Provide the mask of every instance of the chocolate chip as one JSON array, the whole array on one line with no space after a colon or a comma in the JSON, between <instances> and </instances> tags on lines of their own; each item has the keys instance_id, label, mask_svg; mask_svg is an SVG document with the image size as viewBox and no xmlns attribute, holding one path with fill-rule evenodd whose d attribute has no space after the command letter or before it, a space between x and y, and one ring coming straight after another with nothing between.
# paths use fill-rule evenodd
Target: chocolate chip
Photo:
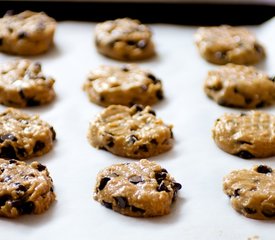
<instances>
[{"instance_id":1,"label":"chocolate chip","mask_svg":"<svg viewBox=\"0 0 275 240\"><path fill-rule=\"evenodd\" d=\"M129 179L129 181L133 184L137 184L141 182L143 182L143 180L141 176L134 175L136 176L131 176Z\"/></svg>"},{"instance_id":2,"label":"chocolate chip","mask_svg":"<svg viewBox=\"0 0 275 240\"><path fill-rule=\"evenodd\" d=\"M149 142L155 145L158 145L158 143L156 139L153 139Z\"/></svg>"},{"instance_id":3,"label":"chocolate chip","mask_svg":"<svg viewBox=\"0 0 275 240\"><path fill-rule=\"evenodd\" d=\"M162 100L164 98L163 93L163 91L162 90L158 90L156 93L156 97L160 100Z\"/></svg>"},{"instance_id":4,"label":"chocolate chip","mask_svg":"<svg viewBox=\"0 0 275 240\"><path fill-rule=\"evenodd\" d=\"M104 96L100 96L99 99L100 102L104 102L105 101L105 97Z\"/></svg>"},{"instance_id":5,"label":"chocolate chip","mask_svg":"<svg viewBox=\"0 0 275 240\"><path fill-rule=\"evenodd\" d=\"M19 184L16 190L16 191L20 191L25 192L27 191L27 189L24 185L20 184Z\"/></svg>"},{"instance_id":6,"label":"chocolate chip","mask_svg":"<svg viewBox=\"0 0 275 240\"><path fill-rule=\"evenodd\" d=\"M0 47L3 43L3 38L0 38Z\"/></svg>"},{"instance_id":7,"label":"chocolate chip","mask_svg":"<svg viewBox=\"0 0 275 240\"><path fill-rule=\"evenodd\" d=\"M147 47L147 42L145 40L141 40L139 41L138 41L136 45L137 45L138 48L143 49Z\"/></svg>"},{"instance_id":8,"label":"chocolate chip","mask_svg":"<svg viewBox=\"0 0 275 240\"><path fill-rule=\"evenodd\" d=\"M51 125L50 130L52 133L52 139L53 141L56 140L56 133L53 127Z\"/></svg>"},{"instance_id":9,"label":"chocolate chip","mask_svg":"<svg viewBox=\"0 0 275 240\"><path fill-rule=\"evenodd\" d=\"M182 187L183 186L179 183L175 182L173 182L172 187L174 190L175 191L179 191Z\"/></svg>"},{"instance_id":10,"label":"chocolate chip","mask_svg":"<svg viewBox=\"0 0 275 240\"><path fill-rule=\"evenodd\" d=\"M148 114L149 113L153 115L156 116L156 112L153 110L149 110Z\"/></svg>"},{"instance_id":11,"label":"chocolate chip","mask_svg":"<svg viewBox=\"0 0 275 240\"><path fill-rule=\"evenodd\" d=\"M157 191L161 192L162 191L170 192L168 188L165 186L164 182L161 182L159 186L157 187Z\"/></svg>"},{"instance_id":12,"label":"chocolate chip","mask_svg":"<svg viewBox=\"0 0 275 240\"><path fill-rule=\"evenodd\" d=\"M168 173L163 171L161 172L156 172L155 175L156 180L159 185L165 178L166 180L167 174Z\"/></svg>"},{"instance_id":13,"label":"chocolate chip","mask_svg":"<svg viewBox=\"0 0 275 240\"><path fill-rule=\"evenodd\" d=\"M103 190L108 182L109 181L112 179L108 177L105 177L101 179L98 189L101 190L99 191Z\"/></svg>"},{"instance_id":14,"label":"chocolate chip","mask_svg":"<svg viewBox=\"0 0 275 240\"><path fill-rule=\"evenodd\" d=\"M129 68L125 65L124 64L121 68L122 71L127 72L129 71Z\"/></svg>"},{"instance_id":15,"label":"chocolate chip","mask_svg":"<svg viewBox=\"0 0 275 240\"><path fill-rule=\"evenodd\" d=\"M33 149L33 152L36 153L39 151L40 151L45 147L45 143L39 140L38 141L37 140Z\"/></svg>"},{"instance_id":16,"label":"chocolate chip","mask_svg":"<svg viewBox=\"0 0 275 240\"><path fill-rule=\"evenodd\" d=\"M238 188L234 190L234 192L233 196L236 197L240 196L240 190L242 189Z\"/></svg>"},{"instance_id":17,"label":"chocolate chip","mask_svg":"<svg viewBox=\"0 0 275 240\"><path fill-rule=\"evenodd\" d=\"M157 79L153 74L149 73L148 72L147 77L150 78L153 82L155 84L157 83L161 81Z\"/></svg>"},{"instance_id":18,"label":"chocolate chip","mask_svg":"<svg viewBox=\"0 0 275 240\"><path fill-rule=\"evenodd\" d=\"M266 174L271 173L273 172L272 168L269 167L265 165L259 165L256 170L258 173Z\"/></svg>"},{"instance_id":19,"label":"chocolate chip","mask_svg":"<svg viewBox=\"0 0 275 240\"><path fill-rule=\"evenodd\" d=\"M244 210L247 214L255 214L258 212L256 211L258 210L254 209L248 207L245 207Z\"/></svg>"},{"instance_id":20,"label":"chocolate chip","mask_svg":"<svg viewBox=\"0 0 275 240\"><path fill-rule=\"evenodd\" d=\"M12 160L9 160L9 164L16 164L17 162L18 161L14 159L10 159Z\"/></svg>"},{"instance_id":21,"label":"chocolate chip","mask_svg":"<svg viewBox=\"0 0 275 240\"><path fill-rule=\"evenodd\" d=\"M18 148L17 151L18 156L22 157L26 157L27 154L25 149L23 148Z\"/></svg>"},{"instance_id":22,"label":"chocolate chip","mask_svg":"<svg viewBox=\"0 0 275 240\"><path fill-rule=\"evenodd\" d=\"M39 163L38 162L37 168L38 172L39 170L40 172L45 170L46 168L47 167L43 165Z\"/></svg>"},{"instance_id":23,"label":"chocolate chip","mask_svg":"<svg viewBox=\"0 0 275 240\"><path fill-rule=\"evenodd\" d=\"M102 205L107 208L110 209L112 209L112 203L106 202L107 201L102 201Z\"/></svg>"},{"instance_id":24,"label":"chocolate chip","mask_svg":"<svg viewBox=\"0 0 275 240\"><path fill-rule=\"evenodd\" d=\"M145 213L145 210L134 206L130 206L131 211L134 212Z\"/></svg>"},{"instance_id":25,"label":"chocolate chip","mask_svg":"<svg viewBox=\"0 0 275 240\"><path fill-rule=\"evenodd\" d=\"M118 196L119 197L114 197L115 200L117 204L120 208L126 208L128 206L128 202L126 197L122 197Z\"/></svg>"},{"instance_id":26,"label":"chocolate chip","mask_svg":"<svg viewBox=\"0 0 275 240\"><path fill-rule=\"evenodd\" d=\"M131 40L129 40L125 42L129 45L136 45L137 43L138 42Z\"/></svg>"},{"instance_id":27,"label":"chocolate chip","mask_svg":"<svg viewBox=\"0 0 275 240\"><path fill-rule=\"evenodd\" d=\"M113 140L110 140L108 144L107 142L107 146L111 148L112 146L113 148L114 144Z\"/></svg>"},{"instance_id":28,"label":"chocolate chip","mask_svg":"<svg viewBox=\"0 0 275 240\"><path fill-rule=\"evenodd\" d=\"M11 196L8 195L4 195L0 197L0 206L3 206L7 203L5 202L11 199Z\"/></svg>"},{"instance_id":29,"label":"chocolate chip","mask_svg":"<svg viewBox=\"0 0 275 240\"><path fill-rule=\"evenodd\" d=\"M236 155L244 159L251 159L255 157L255 156L248 151L244 150L241 151L236 154Z\"/></svg>"},{"instance_id":30,"label":"chocolate chip","mask_svg":"<svg viewBox=\"0 0 275 240\"><path fill-rule=\"evenodd\" d=\"M20 214L31 214L33 211L35 207L34 203L30 201L25 202L21 200L13 200L12 203L12 207L14 207L18 210Z\"/></svg>"},{"instance_id":31,"label":"chocolate chip","mask_svg":"<svg viewBox=\"0 0 275 240\"><path fill-rule=\"evenodd\" d=\"M262 212L263 215L268 218L271 218L275 217L275 209L264 209Z\"/></svg>"},{"instance_id":32,"label":"chocolate chip","mask_svg":"<svg viewBox=\"0 0 275 240\"><path fill-rule=\"evenodd\" d=\"M9 145L2 147L0 150L1 150L0 155L0 157L10 159L18 158L17 157L16 153L14 149L11 145Z\"/></svg>"},{"instance_id":33,"label":"chocolate chip","mask_svg":"<svg viewBox=\"0 0 275 240\"><path fill-rule=\"evenodd\" d=\"M139 146L139 150L143 151L144 152L148 152L148 148L146 144L142 144L144 145Z\"/></svg>"},{"instance_id":34,"label":"chocolate chip","mask_svg":"<svg viewBox=\"0 0 275 240\"><path fill-rule=\"evenodd\" d=\"M27 33L22 31L23 32L19 32L17 37L19 38L17 39L22 39L26 37L27 37Z\"/></svg>"},{"instance_id":35,"label":"chocolate chip","mask_svg":"<svg viewBox=\"0 0 275 240\"><path fill-rule=\"evenodd\" d=\"M31 107L34 106L39 106L40 105L40 101L36 100L32 98L28 98L30 99L27 99L26 105Z\"/></svg>"},{"instance_id":36,"label":"chocolate chip","mask_svg":"<svg viewBox=\"0 0 275 240\"><path fill-rule=\"evenodd\" d=\"M139 112L141 111L145 108L143 106L139 104L136 104L132 106L137 110L135 111Z\"/></svg>"},{"instance_id":37,"label":"chocolate chip","mask_svg":"<svg viewBox=\"0 0 275 240\"><path fill-rule=\"evenodd\" d=\"M24 100L26 99L23 89L20 89L19 93L20 97Z\"/></svg>"},{"instance_id":38,"label":"chocolate chip","mask_svg":"<svg viewBox=\"0 0 275 240\"><path fill-rule=\"evenodd\" d=\"M134 144L137 140L138 142L138 138L134 135L130 135L128 139L128 143L130 144Z\"/></svg>"},{"instance_id":39,"label":"chocolate chip","mask_svg":"<svg viewBox=\"0 0 275 240\"><path fill-rule=\"evenodd\" d=\"M266 105L265 101L260 101L257 105L256 103L256 108L261 108L265 106Z\"/></svg>"},{"instance_id":40,"label":"chocolate chip","mask_svg":"<svg viewBox=\"0 0 275 240\"><path fill-rule=\"evenodd\" d=\"M0 137L0 141L1 143L5 141L6 140L15 141L13 142L17 141L17 139L13 134L9 133L1 136Z\"/></svg>"}]
</instances>

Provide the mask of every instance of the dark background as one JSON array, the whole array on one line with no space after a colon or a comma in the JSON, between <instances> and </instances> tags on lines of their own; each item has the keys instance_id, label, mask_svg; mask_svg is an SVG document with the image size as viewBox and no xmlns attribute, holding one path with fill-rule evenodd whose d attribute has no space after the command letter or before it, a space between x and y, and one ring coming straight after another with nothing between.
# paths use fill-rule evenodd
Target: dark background
<instances>
[{"instance_id":1,"label":"dark background","mask_svg":"<svg viewBox=\"0 0 275 240\"><path fill-rule=\"evenodd\" d=\"M187 4L165 3L127 3L77 2L50 2L44 1L40 2L12 1L0 1L0 15L3 16L7 10L14 10L15 13L26 10L43 11L57 20L69 20L92 21L96 22L123 17L127 17L136 18L145 23L152 23L156 22L192 25L216 25L220 24L241 25L250 25L259 24L269 19L275 15L275 6L262 5L226 4Z\"/></svg>"}]
</instances>

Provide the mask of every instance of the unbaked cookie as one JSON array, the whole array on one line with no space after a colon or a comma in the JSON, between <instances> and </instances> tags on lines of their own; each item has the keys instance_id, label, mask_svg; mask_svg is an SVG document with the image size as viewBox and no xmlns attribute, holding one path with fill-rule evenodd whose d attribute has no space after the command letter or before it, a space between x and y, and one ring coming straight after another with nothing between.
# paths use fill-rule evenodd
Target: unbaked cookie
<instances>
[{"instance_id":1,"label":"unbaked cookie","mask_svg":"<svg viewBox=\"0 0 275 240\"><path fill-rule=\"evenodd\" d=\"M133 65L125 65L121 67L117 66L101 66L94 70L90 72L86 81L84 85L84 89L88 94L90 100L98 105L107 106L114 104L119 104L128 106L132 106L134 104L151 105L157 102L163 98L163 94L162 85L161 81L157 78L150 72L146 70L140 69L137 65L131 64Z\"/></svg>"},{"instance_id":2,"label":"unbaked cookie","mask_svg":"<svg viewBox=\"0 0 275 240\"><path fill-rule=\"evenodd\" d=\"M128 18L124 18L122 19L118 19L97 24L95 31L95 41L97 49L100 53L108 57L120 60L126 61L146 59L151 57L155 54L155 50L154 45L151 38L152 34L149 28L141 23L137 20L133 20Z\"/></svg>"},{"instance_id":3,"label":"unbaked cookie","mask_svg":"<svg viewBox=\"0 0 275 240\"><path fill-rule=\"evenodd\" d=\"M48 209L55 199L55 195L53 191L53 183L51 178L46 167L38 162L34 162L30 165L13 159L9 160L0 159L0 216L2 216L10 218L14 218L24 214L40 214L44 212Z\"/></svg>"},{"instance_id":4,"label":"unbaked cookie","mask_svg":"<svg viewBox=\"0 0 275 240\"><path fill-rule=\"evenodd\" d=\"M269 114L264 112L256 111L252 111L245 113L237 113L225 114L216 120L215 124L212 131L213 138L217 145L223 150L231 154L233 154L245 159L269 157L275 155L275 116Z\"/></svg>"},{"instance_id":5,"label":"unbaked cookie","mask_svg":"<svg viewBox=\"0 0 275 240\"><path fill-rule=\"evenodd\" d=\"M265 106L270 104L274 102L275 98L275 86L274 79L269 77L265 73L258 71L252 66L245 66L232 64L228 64L220 67L216 70L209 71L204 86L204 90L206 94L220 105L231 107L248 108L256 108Z\"/></svg>"},{"instance_id":6,"label":"unbaked cookie","mask_svg":"<svg viewBox=\"0 0 275 240\"><path fill-rule=\"evenodd\" d=\"M154 162L151 162L145 159L143 159L138 162L116 164L109 167L100 172L97 176L97 180L94 192L94 199L101 203L104 206L122 214L135 217L148 217L159 216L167 214L170 212L171 204L175 200L177 193L181 188L181 184L177 183L166 170Z\"/></svg>"},{"instance_id":7,"label":"unbaked cookie","mask_svg":"<svg viewBox=\"0 0 275 240\"><path fill-rule=\"evenodd\" d=\"M56 136L55 132L52 126L40 119L38 115L28 115L18 110L10 108L0 114L0 158L14 159L25 160L30 158L39 156L43 155L51 150L53 146L53 142Z\"/></svg>"},{"instance_id":8,"label":"unbaked cookie","mask_svg":"<svg viewBox=\"0 0 275 240\"><path fill-rule=\"evenodd\" d=\"M224 178L223 188L225 193L230 197L231 203L233 208L245 216L250 218L259 219L275 219L275 174L274 170L270 167L263 165L259 165L250 170L238 170L232 172Z\"/></svg>"},{"instance_id":9,"label":"unbaked cookie","mask_svg":"<svg viewBox=\"0 0 275 240\"><path fill-rule=\"evenodd\" d=\"M7 14L2 18L0 20L0 51L5 52L10 54L23 55L36 55L47 51L53 43L53 39L56 26L56 21L48 16L42 12L38 13L30 11L25 11L21 13L14 15Z\"/></svg>"},{"instance_id":10,"label":"unbaked cookie","mask_svg":"<svg viewBox=\"0 0 275 240\"><path fill-rule=\"evenodd\" d=\"M195 35L195 41L201 55L204 58L208 61L215 64L224 64L228 63L245 64L245 65L257 63L265 57L265 51L261 44L257 40L253 34L245 28L224 25L216 27L200 27Z\"/></svg>"},{"instance_id":11,"label":"unbaked cookie","mask_svg":"<svg viewBox=\"0 0 275 240\"><path fill-rule=\"evenodd\" d=\"M92 146L100 149L104 149L114 154L125 157L132 158L146 158L168 151L172 146L173 139L172 126L164 124L163 121L155 116L155 112L149 106L145 107L141 105L135 105L130 108L125 106L117 105L111 105L100 114L97 117L90 125L88 134L88 138Z\"/></svg>"},{"instance_id":12,"label":"unbaked cookie","mask_svg":"<svg viewBox=\"0 0 275 240\"><path fill-rule=\"evenodd\" d=\"M42 68L40 63L31 61L26 59L16 59L14 60L0 64L0 103L7 106L16 107L21 107L36 106L45 104L50 102L55 98L55 93L53 88L54 82L55 82L53 78L45 76L42 72Z\"/></svg>"}]
</instances>

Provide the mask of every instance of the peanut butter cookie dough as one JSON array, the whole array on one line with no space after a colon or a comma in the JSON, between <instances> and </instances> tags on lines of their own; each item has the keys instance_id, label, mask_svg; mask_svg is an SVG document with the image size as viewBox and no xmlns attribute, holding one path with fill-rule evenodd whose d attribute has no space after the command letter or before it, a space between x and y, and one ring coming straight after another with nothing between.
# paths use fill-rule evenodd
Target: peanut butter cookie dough
<instances>
[{"instance_id":1,"label":"peanut butter cookie dough","mask_svg":"<svg viewBox=\"0 0 275 240\"><path fill-rule=\"evenodd\" d=\"M231 203L233 208L245 216L249 218L258 219L275 219L275 175L274 170L270 167L263 165L259 165L250 170L238 170L232 172L224 178L223 188L225 193L230 197Z\"/></svg>"},{"instance_id":2,"label":"peanut butter cookie dough","mask_svg":"<svg viewBox=\"0 0 275 240\"><path fill-rule=\"evenodd\" d=\"M149 58L155 55L155 50L154 45L151 38L152 34L149 28L141 23L137 20L133 20L129 18L122 18L97 24L95 31L95 41L97 49L100 53L108 57L113 58L118 60L127 61L140 60Z\"/></svg>"},{"instance_id":3,"label":"peanut butter cookie dough","mask_svg":"<svg viewBox=\"0 0 275 240\"><path fill-rule=\"evenodd\" d=\"M118 104L122 105L131 106L135 104L151 105L157 102L163 98L163 94L162 85L161 81L157 78L150 72L142 69L136 65L132 64L130 65L125 65L121 67L117 66L101 66L94 70L90 72L86 81L84 85L84 89L88 94L90 101L103 106L108 106L114 104Z\"/></svg>"},{"instance_id":4,"label":"peanut butter cookie dough","mask_svg":"<svg viewBox=\"0 0 275 240\"><path fill-rule=\"evenodd\" d=\"M29 115L15 109L9 108L0 114L0 158L25 160L30 158L39 156L43 155L51 150L56 136L55 132L52 126L40 119L38 115Z\"/></svg>"},{"instance_id":5,"label":"peanut butter cookie dough","mask_svg":"<svg viewBox=\"0 0 275 240\"><path fill-rule=\"evenodd\" d=\"M249 31L245 28L241 27L234 27L226 25L214 27L200 27L195 35L195 41L201 55L204 58L208 61L215 64L222 64L231 63L248 65L257 63L265 57L265 51L263 47L257 40L255 36Z\"/></svg>"},{"instance_id":6,"label":"peanut butter cookie dough","mask_svg":"<svg viewBox=\"0 0 275 240\"><path fill-rule=\"evenodd\" d=\"M88 133L88 138L91 145L97 148L106 150L114 154L125 157L138 159L150 157L168 151L172 146L173 139L172 126L164 124L163 121L155 116L155 112L148 106L144 107L140 105L135 105L130 108L125 106L117 105L111 105L100 114L97 117L90 125Z\"/></svg>"},{"instance_id":7,"label":"peanut butter cookie dough","mask_svg":"<svg viewBox=\"0 0 275 240\"><path fill-rule=\"evenodd\" d=\"M0 159L0 216L11 218L14 218L24 214L40 214L46 211L55 200L55 195L53 191L53 183L51 178L46 167L38 162L34 162L29 165L23 162L18 161L13 159L9 160Z\"/></svg>"},{"instance_id":8,"label":"peanut butter cookie dough","mask_svg":"<svg viewBox=\"0 0 275 240\"><path fill-rule=\"evenodd\" d=\"M251 66L245 66L232 64L228 64L215 70L209 71L204 86L204 90L208 97L212 99L220 105L231 107L246 108L256 108L265 106L270 104L274 102L275 98L275 86L274 79L270 77L266 74L257 70Z\"/></svg>"},{"instance_id":9,"label":"peanut butter cookie dough","mask_svg":"<svg viewBox=\"0 0 275 240\"><path fill-rule=\"evenodd\" d=\"M212 135L214 140L219 147L226 152L246 159L270 157L275 155L275 116L269 114L264 112L256 111L251 111L246 113L237 113L225 114L216 120L215 124L212 131Z\"/></svg>"},{"instance_id":10,"label":"peanut butter cookie dough","mask_svg":"<svg viewBox=\"0 0 275 240\"><path fill-rule=\"evenodd\" d=\"M10 12L0 19L0 51L11 54L20 55L35 55L40 54L47 51L53 43L53 39L56 26L56 21L48 16L42 12L38 13L30 11L26 11L15 15L11 15Z\"/></svg>"},{"instance_id":11,"label":"peanut butter cookie dough","mask_svg":"<svg viewBox=\"0 0 275 240\"><path fill-rule=\"evenodd\" d=\"M161 216L169 213L173 201L175 200L177 193L181 188L181 184L177 183L166 170L154 162L151 162L145 159L143 159L138 162L116 164L109 167L100 172L97 176L97 180L94 193L94 199L99 202L104 206L122 214L134 217L146 217Z\"/></svg>"},{"instance_id":12,"label":"peanut butter cookie dough","mask_svg":"<svg viewBox=\"0 0 275 240\"><path fill-rule=\"evenodd\" d=\"M26 59L17 59L0 64L0 103L7 106L14 107L23 107L36 106L46 104L52 101L55 97L55 92L53 88L55 81L53 78L45 76L42 72L42 68L40 63L31 61Z\"/></svg>"}]
</instances>

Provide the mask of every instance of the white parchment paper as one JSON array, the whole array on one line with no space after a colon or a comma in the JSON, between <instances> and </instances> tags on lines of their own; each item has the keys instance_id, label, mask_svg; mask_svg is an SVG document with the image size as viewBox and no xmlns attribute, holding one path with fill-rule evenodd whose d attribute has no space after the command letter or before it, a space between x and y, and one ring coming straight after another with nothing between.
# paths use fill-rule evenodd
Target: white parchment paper
<instances>
[{"instance_id":1,"label":"white parchment paper","mask_svg":"<svg viewBox=\"0 0 275 240\"><path fill-rule=\"evenodd\" d=\"M175 144L173 149L167 153L152 158L168 170L183 187L170 215L162 217L146 219L139 219L124 216L105 208L91 198L97 172L109 165L120 162L131 161L91 147L86 138L89 123L102 108L89 102L87 96L82 90L82 85L89 70L101 64L123 64L120 62L105 58L96 52L93 42L93 31L96 23L76 22L61 22L58 26L55 39L55 47L47 54L31 58L42 63L45 72L56 79L57 100L52 104L44 107L24 109L29 113L36 113L53 125L57 133L57 141L52 151L46 155L36 159L47 166L54 181L57 202L44 214L26 216L16 219L0 218L0 240L44 240L48 239L85 240L91 239L130 240L153 239L216 240L247 239L256 235L263 240L275 240L275 222L254 220L243 217L232 209L228 197L222 192L222 178L232 170L251 167L256 164L268 164L275 168L275 157L266 159L246 160L225 153L216 146L211 137L211 129L216 119L225 112L237 112L241 110L227 108L219 106L205 96L202 87L207 71L217 67L201 59L194 44L193 37L197 27L156 24L152 26L158 54L156 58L139 63L142 67L150 69L155 75L162 79L166 98L163 102L154 106L158 116L168 123L174 124ZM267 49L267 59L256 66L272 75L275 75L275 18L260 26L250 27ZM14 58L0 53L0 62ZM262 110L275 114L275 105ZM5 109L1 105L0 110Z\"/></svg>"}]
</instances>

